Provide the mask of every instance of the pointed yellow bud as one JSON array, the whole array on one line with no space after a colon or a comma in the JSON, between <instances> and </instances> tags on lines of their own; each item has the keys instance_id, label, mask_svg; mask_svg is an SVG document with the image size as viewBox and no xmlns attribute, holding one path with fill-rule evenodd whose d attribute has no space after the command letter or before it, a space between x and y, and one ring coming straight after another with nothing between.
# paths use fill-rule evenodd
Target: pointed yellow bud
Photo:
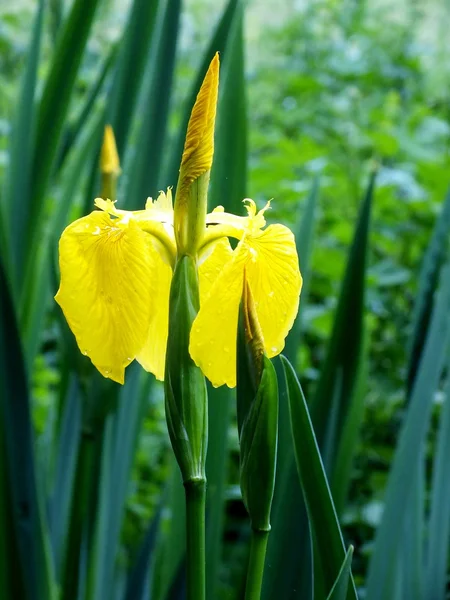
<instances>
[{"instance_id":1,"label":"pointed yellow bud","mask_svg":"<svg viewBox=\"0 0 450 600\"><path fill-rule=\"evenodd\" d=\"M192 181L211 168L214 149L214 129L218 94L219 72L219 57L217 52L209 67L198 95L191 114L188 126L184 150L181 163L181 170L188 181Z\"/></svg>"},{"instance_id":2,"label":"pointed yellow bud","mask_svg":"<svg viewBox=\"0 0 450 600\"><path fill-rule=\"evenodd\" d=\"M116 183L121 171L120 168L120 163L113 130L109 124L105 126L103 141L100 158L100 168L102 180L101 198L116 200Z\"/></svg>"},{"instance_id":3,"label":"pointed yellow bud","mask_svg":"<svg viewBox=\"0 0 450 600\"><path fill-rule=\"evenodd\" d=\"M176 195L174 220L177 243L180 254L195 254L204 231L205 225L207 202L207 191L214 150L214 131L218 93L219 73L219 57L217 52L210 65L198 94L189 120Z\"/></svg>"},{"instance_id":4,"label":"pointed yellow bud","mask_svg":"<svg viewBox=\"0 0 450 600\"><path fill-rule=\"evenodd\" d=\"M120 172L120 164L114 133L112 127L106 124L105 128L100 160L100 167L102 174L111 174L118 175Z\"/></svg>"}]
</instances>

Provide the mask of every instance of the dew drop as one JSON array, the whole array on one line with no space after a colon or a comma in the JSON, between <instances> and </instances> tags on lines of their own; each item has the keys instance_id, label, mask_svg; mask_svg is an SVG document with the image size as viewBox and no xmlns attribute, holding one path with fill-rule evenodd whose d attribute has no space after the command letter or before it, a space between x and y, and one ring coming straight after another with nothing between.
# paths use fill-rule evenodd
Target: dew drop
<instances>
[{"instance_id":1,"label":"dew drop","mask_svg":"<svg viewBox=\"0 0 450 600\"><path fill-rule=\"evenodd\" d=\"M133 360L132 357L127 357L126 361L127 360L128 361L132 361Z\"/></svg>"},{"instance_id":2,"label":"dew drop","mask_svg":"<svg viewBox=\"0 0 450 600\"><path fill-rule=\"evenodd\" d=\"M278 348L277 350L277 347L272 346L271 349L272 352L277 352Z\"/></svg>"},{"instance_id":3,"label":"dew drop","mask_svg":"<svg viewBox=\"0 0 450 600\"><path fill-rule=\"evenodd\" d=\"M273 289L272 291L270 291L268 295L270 297L268 298L273 298L274 294L274 293Z\"/></svg>"},{"instance_id":4,"label":"dew drop","mask_svg":"<svg viewBox=\"0 0 450 600\"><path fill-rule=\"evenodd\" d=\"M85 356L87 356L88 352L87 350L82 350L82 354Z\"/></svg>"},{"instance_id":5,"label":"dew drop","mask_svg":"<svg viewBox=\"0 0 450 600\"><path fill-rule=\"evenodd\" d=\"M210 360L208 363L208 367L211 367L212 366L212 362Z\"/></svg>"}]
</instances>

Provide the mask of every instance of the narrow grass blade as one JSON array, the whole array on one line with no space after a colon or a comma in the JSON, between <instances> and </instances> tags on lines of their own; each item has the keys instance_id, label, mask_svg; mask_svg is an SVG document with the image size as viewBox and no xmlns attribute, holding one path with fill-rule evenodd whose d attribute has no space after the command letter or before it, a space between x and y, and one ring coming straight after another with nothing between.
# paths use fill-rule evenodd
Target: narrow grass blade
<instances>
[{"instance_id":1,"label":"narrow grass blade","mask_svg":"<svg viewBox=\"0 0 450 600\"><path fill-rule=\"evenodd\" d=\"M235 14L241 0L229 0L226 6L205 53L195 79L193 83L186 101L183 116L179 128L179 133L175 141L165 179L168 182L176 182L181 161L188 122L191 111L205 74L212 59L217 51L220 53L222 64L222 75L225 67L224 63L230 47L229 40L230 33L232 26L235 21Z\"/></svg>"},{"instance_id":2,"label":"narrow grass blade","mask_svg":"<svg viewBox=\"0 0 450 600\"><path fill-rule=\"evenodd\" d=\"M450 479L448 475L448 458L450 454L450 386L447 382L447 392L441 414L436 445L436 451L434 459L430 503L430 513L428 525L428 539L426 561L424 597L439 600L444 600L446 596L447 569L450 532ZM450 364L447 362L447 372L450 372Z\"/></svg>"},{"instance_id":3,"label":"narrow grass blade","mask_svg":"<svg viewBox=\"0 0 450 600\"><path fill-rule=\"evenodd\" d=\"M69 215L77 198L77 193L81 185L82 188L88 173L90 165L96 164L98 145L103 136L104 128L103 115L100 113L93 117L91 121L86 124L77 145L72 150L68 156L62 175L63 175L59 193L60 201L52 217L50 232L52 236L48 240L52 247L56 247L57 240L67 224L68 215ZM94 210L94 197L91 200L91 210Z\"/></svg>"},{"instance_id":4,"label":"narrow grass blade","mask_svg":"<svg viewBox=\"0 0 450 600\"><path fill-rule=\"evenodd\" d=\"M123 156L125 149L131 123L140 89L145 67L149 59L151 45L153 38L157 12L160 4L159 0L134 0L129 15L124 36L121 42L116 71L112 87L111 100L107 112L107 120L113 127L115 135L119 156ZM169 40L175 34L175 30L169 36Z\"/></svg>"},{"instance_id":5,"label":"narrow grass blade","mask_svg":"<svg viewBox=\"0 0 450 600\"><path fill-rule=\"evenodd\" d=\"M376 535L374 549L370 564L367 585L367 600L382 600L391 596L393 592L393 571L397 562L397 553L405 524L405 505L409 502L417 479L418 467L422 454L429 423L433 397L437 389L450 336L449 310L450 304L450 266L446 266L442 271L440 286L435 303L421 360L411 395L408 409L400 435L395 456L392 465L386 492L383 518Z\"/></svg>"},{"instance_id":6,"label":"narrow grass blade","mask_svg":"<svg viewBox=\"0 0 450 600\"><path fill-rule=\"evenodd\" d=\"M57 576L60 577L62 565L61 559L65 552L72 494L74 485L77 458L81 433L81 401L78 380L72 375L63 413L56 452L56 472L54 486L49 509L51 531L53 552Z\"/></svg>"},{"instance_id":7,"label":"narrow grass blade","mask_svg":"<svg viewBox=\"0 0 450 600\"><path fill-rule=\"evenodd\" d=\"M433 303L433 298L439 277L440 270L446 256L448 247L448 233L450 226L450 189L443 203L441 214L437 217L432 236L424 257L419 278L419 285L412 320L412 334L410 343L407 382L408 388L408 396L410 395L419 364L430 321L431 310Z\"/></svg>"},{"instance_id":8,"label":"narrow grass blade","mask_svg":"<svg viewBox=\"0 0 450 600\"><path fill-rule=\"evenodd\" d=\"M209 424L208 428L209 434L209 444L206 464L207 488L206 537L206 598L217 598L217 586L221 560L224 519L225 495L228 471L228 443L229 429L234 401L234 393L227 388L213 388L208 385Z\"/></svg>"},{"instance_id":9,"label":"narrow grass blade","mask_svg":"<svg viewBox=\"0 0 450 600\"><path fill-rule=\"evenodd\" d=\"M27 363L30 369L37 354L42 333L42 324L46 312L53 301L49 294L50 283L58 279L50 279L50 268L52 257L52 252L57 245L57 241L67 222L67 217L76 198L76 193L82 183L86 168L94 158L98 141L103 134L103 123L99 115L86 130L78 147L74 148L68 160L67 168L64 172L63 183L58 194L60 201L49 220L49 225L41 237L39 246L34 254L33 269L33 276L28 277L24 283L23 292L24 301L21 314L21 329ZM56 293L57 285L53 287L53 293Z\"/></svg>"},{"instance_id":10,"label":"narrow grass blade","mask_svg":"<svg viewBox=\"0 0 450 600\"><path fill-rule=\"evenodd\" d=\"M61 584L62 598L85 598L87 564L89 560L89 552L96 505L99 471L99 465L102 459L101 453L103 440L106 435L104 431L104 426L93 428L86 427L85 416L83 416L84 429L80 438L75 477L74 492L72 496L66 545L62 559Z\"/></svg>"},{"instance_id":11,"label":"narrow grass blade","mask_svg":"<svg viewBox=\"0 0 450 600\"><path fill-rule=\"evenodd\" d=\"M26 200L30 195L32 187L31 173L32 165L33 139L35 123L35 116L34 109L37 74L43 25L44 7L44 0L40 0L37 9L30 46L28 52L28 57L14 121L10 146L10 154L7 179L5 215L9 217L9 226L6 230L10 247L13 266L14 288L17 290L25 256L25 245L23 236L26 230L29 214Z\"/></svg>"},{"instance_id":12,"label":"narrow grass blade","mask_svg":"<svg viewBox=\"0 0 450 600\"><path fill-rule=\"evenodd\" d=\"M14 528L28 600L54 599L56 593L51 558L49 554L49 536L40 510L34 456L34 444L31 419L27 378L16 321L16 317L4 268L0 260L0 379L2 383L0 393L0 428L5 433L4 444L11 496Z\"/></svg>"},{"instance_id":13,"label":"narrow grass blade","mask_svg":"<svg viewBox=\"0 0 450 600\"><path fill-rule=\"evenodd\" d=\"M126 592L124 596L124 600L149 600L151 597L150 589L151 583L151 569L157 534L160 521L161 511L159 510L150 524L141 546L136 561L130 572L127 583Z\"/></svg>"},{"instance_id":14,"label":"narrow grass blade","mask_svg":"<svg viewBox=\"0 0 450 600\"><path fill-rule=\"evenodd\" d=\"M308 513L308 517L311 524L324 578L325 588L332 589L345 557L345 550L342 536L324 468L319 451L307 405L302 390L292 366L285 357L281 355L281 360L284 368L290 409L292 433L299 477ZM352 579L347 596L348 600L358 598Z\"/></svg>"},{"instance_id":15,"label":"narrow grass blade","mask_svg":"<svg viewBox=\"0 0 450 600\"><path fill-rule=\"evenodd\" d=\"M358 442L361 425L364 416L365 404L364 400L367 392L368 362L368 342L366 333L364 330L361 345L361 354L359 358L359 362L360 366L356 375L356 380L348 412L340 434L340 441L335 452L336 452L335 462L331 479L331 487L336 508L338 515L341 515L345 507L347 498L349 485L352 471L355 452Z\"/></svg>"},{"instance_id":16,"label":"narrow grass blade","mask_svg":"<svg viewBox=\"0 0 450 600\"><path fill-rule=\"evenodd\" d=\"M273 362L276 368L279 388L279 437L276 482L271 518L271 533L268 544L266 560L271 567L265 570L262 600L269 600L277 595L290 600L298 599L303 600L311 599L313 592L312 551L310 531L306 509L298 476L292 440L288 395L282 362L278 359Z\"/></svg>"},{"instance_id":17,"label":"narrow grass blade","mask_svg":"<svg viewBox=\"0 0 450 600\"><path fill-rule=\"evenodd\" d=\"M35 247L34 242L41 236L41 230L39 226L44 203L44 198L60 143L65 119L69 108L70 100L78 71L99 0L75 0L58 39L48 77L46 81L38 111L32 175L33 187L29 201L24 208L27 212L28 219L29 251Z\"/></svg>"},{"instance_id":18,"label":"narrow grass blade","mask_svg":"<svg viewBox=\"0 0 450 600\"><path fill-rule=\"evenodd\" d=\"M60 169L64 162L66 157L80 136L89 120L90 117L95 109L95 104L100 94L104 87L105 82L108 78L115 63L118 55L119 44L117 43L112 45L110 50L103 62L86 98L73 123L65 130L57 163L56 170Z\"/></svg>"},{"instance_id":19,"label":"narrow grass blade","mask_svg":"<svg viewBox=\"0 0 450 600\"><path fill-rule=\"evenodd\" d=\"M405 525L399 553L400 557L399 571L402 570L402 574L401 597L411 600L422 600L428 597L423 595L423 573L424 513L425 505L424 492L426 488L424 468L424 455L422 451L416 467L417 473L414 479L414 485L407 503L404 508L405 513L404 520Z\"/></svg>"},{"instance_id":20,"label":"narrow grass blade","mask_svg":"<svg viewBox=\"0 0 450 600\"><path fill-rule=\"evenodd\" d=\"M296 244L300 267L303 279L303 283L300 302L300 308L293 326L287 338L283 353L295 367L297 363L296 359L301 339L302 321L304 309L307 304L311 272L310 271L310 265L313 241L316 223L317 206L319 197L320 184L318 176L314 180L303 211L298 213L298 220L295 229Z\"/></svg>"},{"instance_id":21,"label":"narrow grass blade","mask_svg":"<svg viewBox=\"0 0 450 600\"><path fill-rule=\"evenodd\" d=\"M14 527L14 520L12 503L11 498L11 485L9 480L8 473L4 430L3 432L4 423L1 423L0 436L0 529L3 533L0 537L0 588L5 599L26 600L24 585L24 578L21 569L21 561L16 537Z\"/></svg>"},{"instance_id":22,"label":"narrow grass blade","mask_svg":"<svg viewBox=\"0 0 450 600\"><path fill-rule=\"evenodd\" d=\"M159 189L175 182L161 182L161 169L170 103L171 97L177 40L181 10L181 0L168 0L162 18L155 44L155 57L147 66L143 88L143 93L140 99L142 122L140 126L131 166L127 174L129 184L125 196L127 209L138 209L142 208L147 197L156 195Z\"/></svg>"},{"instance_id":23,"label":"narrow grass blade","mask_svg":"<svg viewBox=\"0 0 450 600\"><path fill-rule=\"evenodd\" d=\"M311 406L311 415L327 473L332 474L339 443L354 445L355 437L352 430L352 440L340 438L339 433L342 429L355 399L355 389L362 356L364 323L364 295L369 225L375 178L375 173L371 177L365 198L362 204L347 264L326 359ZM341 484L346 486L347 482L342 479Z\"/></svg>"},{"instance_id":24,"label":"narrow grass blade","mask_svg":"<svg viewBox=\"0 0 450 600\"><path fill-rule=\"evenodd\" d=\"M150 376L143 372L139 364L135 363L128 369L126 384L120 389L117 410L107 417L107 430L102 450L102 463L100 487L97 509L96 525L89 565L89 580L87 600L101 600L105 597L111 597L113 593L113 583L115 579L115 569L129 479L144 414L145 400L148 396Z\"/></svg>"},{"instance_id":25,"label":"narrow grass blade","mask_svg":"<svg viewBox=\"0 0 450 600\"><path fill-rule=\"evenodd\" d=\"M224 206L226 210L235 214L241 214L243 209L241 193L246 189L247 175L247 104L246 100L243 33L243 6L239 0L236 7L223 62L220 75L220 94L218 104L218 113L216 129L216 139L220 139L220 144L216 150L211 175L211 194L209 200L211 209L216 206L216 195L221 190L220 197L223 198L225 187L227 200ZM229 157L233 157L233 163L242 167L228 172Z\"/></svg>"},{"instance_id":26,"label":"narrow grass blade","mask_svg":"<svg viewBox=\"0 0 450 600\"><path fill-rule=\"evenodd\" d=\"M311 543L306 511L299 482L291 440L289 409L286 389L283 384L284 380L277 360L276 365L280 390L279 421L278 467L271 522L272 530L268 545L267 561L273 568L266 570L263 597L269 599L278 594L282 597L296 597L305 600L312 596L312 586ZM299 312L293 327L286 341L285 354L292 363L296 365L296 357L301 338L302 314L307 301L310 273L310 263L319 192L319 181L316 177L307 200L306 205L296 227L296 242L303 280L303 285Z\"/></svg>"},{"instance_id":27,"label":"narrow grass blade","mask_svg":"<svg viewBox=\"0 0 450 600\"><path fill-rule=\"evenodd\" d=\"M65 119L68 111L71 95L96 8L99 0L93 0L87 3L83 0L75 0L70 13L60 34L52 63L39 106L36 127L36 134L33 152L32 178L33 184L28 195L22 198L23 208L27 217L26 221L27 231L23 231L21 237L26 248L25 267L20 298L20 329L26 340L27 357L32 357L32 349L28 348L28 342L33 343L34 337L31 332L37 326L32 313L34 301L45 302L49 280L44 278L32 284L39 287L39 294L29 295L29 283L34 281L38 262L47 259L47 246L41 243L45 233L44 212L45 196L59 146Z\"/></svg>"},{"instance_id":28,"label":"narrow grass blade","mask_svg":"<svg viewBox=\"0 0 450 600\"><path fill-rule=\"evenodd\" d=\"M186 549L185 535L185 502L183 486L179 469L173 457L172 459L171 474L169 483L168 498L161 523L155 567L155 571L159 576L154 578L152 589L152 600L166 600L172 597L171 588L180 589L185 578L184 557Z\"/></svg>"},{"instance_id":29,"label":"narrow grass blade","mask_svg":"<svg viewBox=\"0 0 450 600\"><path fill-rule=\"evenodd\" d=\"M353 552L353 548L354 547L350 546L347 552L339 573L335 583L330 593L327 598L327 600L346 600L347 597L348 585L351 574L351 564Z\"/></svg>"}]
</instances>

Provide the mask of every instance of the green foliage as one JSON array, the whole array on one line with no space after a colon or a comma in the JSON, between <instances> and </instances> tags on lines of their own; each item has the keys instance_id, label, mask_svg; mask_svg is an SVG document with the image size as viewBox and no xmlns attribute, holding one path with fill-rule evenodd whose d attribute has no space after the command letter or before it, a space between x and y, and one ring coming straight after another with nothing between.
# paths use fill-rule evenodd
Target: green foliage
<instances>
[{"instance_id":1,"label":"green foliage","mask_svg":"<svg viewBox=\"0 0 450 600\"><path fill-rule=\"evenodd\" d=\"M119 189L119 207L139 208L162 187L175 185L187 120L207 64L218 49L221 54L221 86L209 204L242 214L241 200L247 193L259 203L273 197L271 218L283 220L295 230L304 284L299 315L286 344L286 360L274 362L280 384L277 474L262 598L336 600L344 597L445 599L450 523L448 478L446 472L450 430L448 391L448 251L450 136L448 105L448 53L439 39L423 38L421 7L398 13L369 2L314 0L276 20L249 5L247 35L243 31L243 2L232 0L214 9L204 0L185 5L178 0L132 1L127 12L112 16L112 2L52 1L0 8L0 529L0 588L5 599L170 600L184 597L185 521L182 485L171 456L164 416L162 387L137 366L129 368L124 388L102 379L80 353L52 297L57 289L57 239L68 222L91 210L98 191L98 155L105 122L113 123L123 168ZM207 466L207 598L241 598L250 530L239 490L239 461L233 391L208 389L210 443ZM376 190L370 187L360 209L359 202L370 172L377 170Z\"/></svg>"}]
</instances>

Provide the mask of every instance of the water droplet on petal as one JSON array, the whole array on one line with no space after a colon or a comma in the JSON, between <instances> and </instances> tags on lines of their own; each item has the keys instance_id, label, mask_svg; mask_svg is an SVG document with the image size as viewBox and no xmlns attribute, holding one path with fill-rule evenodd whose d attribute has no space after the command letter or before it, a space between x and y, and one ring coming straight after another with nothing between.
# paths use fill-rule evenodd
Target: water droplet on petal
<instances>
[{"instance_id":1,"label":"water droplet on petal","mask_svg":"<svg viewBox=\"0 0 450 600\"><path fill-rule=\"evenodd\" d=\"M88 352L87 350L82 350L82 354L85 356L87 356Z\"/></svg>"},{"instance_id":2,"label":"water droplet on petal","mask_svg":"<svg viewBox=\"0 0 450 600\"><path fill-rule=\"evenodd\" d=\"M272 346L271 349L272 352L277 352L278 349L276 348L278 347Z\"/></svg>"},{"instance_id":3,"label":"water droplet on petal","mask_svg":"<svg viewBox=\"0 0 450 600\"><path fill-rule=\"evenodd\" d=\"M268 298L273 298L274 294L274 293L273 289L272 291L270 291L268 295L270 297Z\"/></svg>"},{"instance_id":4,"label":"water droplet on petal","mask_svg":"<svg viewBox=\"0 0 450 600\"><path fill-rule=\"evenodd\" d=\"M127 361L131 361L130 362L133 360L132 357L127 357Z\"/></svg>"},{"instance_id":5,"label":"water droplet on petal","mask_svg":"<svg viewBox=\"0 0 450 600\"><path fill-rule=\"evenodd\" d=\"M212 366L212 362L210 360L208 363L208 367L211 367Z\"/></svg>"}]
</instances>

